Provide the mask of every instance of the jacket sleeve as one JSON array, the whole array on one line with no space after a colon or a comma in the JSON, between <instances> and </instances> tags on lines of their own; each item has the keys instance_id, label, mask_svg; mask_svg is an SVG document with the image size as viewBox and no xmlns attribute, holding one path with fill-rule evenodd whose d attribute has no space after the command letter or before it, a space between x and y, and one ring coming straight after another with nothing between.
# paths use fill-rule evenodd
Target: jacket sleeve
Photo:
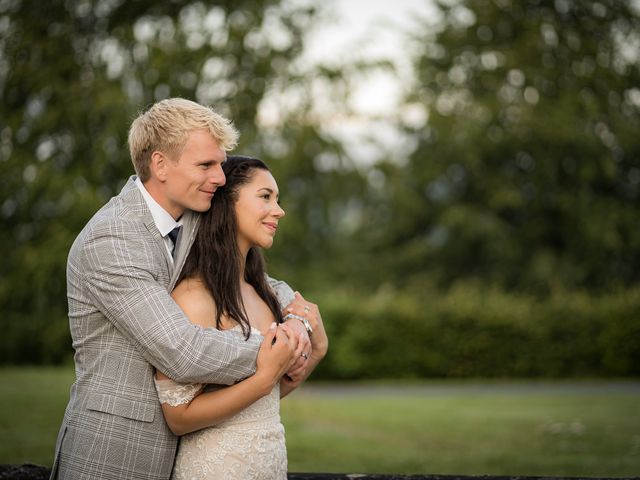
<instances>
[{"instance_id":1,"label":"jacket sleeve","mask_svg":"<svg viewBox=\"0 0 640 480\"><path fill-rule=\"evenodd\" d=\"M295 297L293 289L285 282L280 280L277 280L267 275L267 281L269 285L275 294L280 304L283 309L293 301Z\"/></svg>"},{"instance_id":2,"label":"jacket sleeve","mask_svg":"<svg viewBox=\"0 0 640 480\"><path fill-rule=\"evenodd\" d=\"M202 328L191 323L171 297L165 286L159 280L166 261L161 250L144 226L136 222L112 221L96 227L87 234L77 254L87 293L95 305L118 330L137 347L147 361L176 381L187 383L201 383L232 384L254 373L256 359L260 341L259 336L251 336L248 341L238 331L224 331Z\"/></svg>"}]
</instances>

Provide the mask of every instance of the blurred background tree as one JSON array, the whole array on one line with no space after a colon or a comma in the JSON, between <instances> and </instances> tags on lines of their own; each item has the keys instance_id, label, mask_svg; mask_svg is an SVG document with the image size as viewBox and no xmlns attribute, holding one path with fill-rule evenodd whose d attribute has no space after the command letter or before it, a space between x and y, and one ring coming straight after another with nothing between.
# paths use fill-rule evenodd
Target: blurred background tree
<instances>
[{"instance_id":1,"label":"blurred background tree","mask_svg":"<svg viewBox=\"0 0 640 480\"><path fill-rule=\"evenodd\" d=\"M259 118L260 105L269 90L308 92L308 83L322 81L323 73L297 72L293 61L301 54L303 33L313 20L315 8L276 1L252 2L218 2L212 7L196 1L151 2L89 1L61 1L41 2L18 0L0 2L0 130L1 242L8 247L1 266L0 295L5 333L1 361L36 362L60 362L69 352L66 306L65 262L72 241L91 215L119 189L133 172L127 149L127 130L136 113L157 100L171 96L181 96L209 104L233 120L242 133L240 152L264 157L273 166L294 206L289 218L290 231L287 255L303 268L308 252L325 242L324 219L331 207L319 201L332 173L315 172L313 158L321 154L340 155L340 145L326 140L308 118L294 112L308 112L309 95L275 106L264 121ZM282 126L294 115L296 126ZM261 129L261 123L271 123L274 127ZM341 201L338 189L334 200Z\"/></svg>"},{"instance_id":2,"label":"blurred background tree","mask_svg":"<svg viewBox=\"0 0 640 480\"><path fill-rule=\"evenodd\" d=\"M406 136L417 144L413 151L402 163L387 162L379 167L388 180L378 205L370 212L369 230L363 230L363 238L376 238L377 257L384 260L377 274L366 277L379 282L391 272L394 285L423 284L425 273L444 288L464 279L545 296L559 288L603 292L629 287L640 280L640 217L637 206L640 195L640 27L637 5L627 1L582 2L569 0L472 0L464 2L438 2L442 20L435 26L428 20L408 42L415 48L415 81L409 90L398 123L404 123ZM392 211L388 228L379 229L372 219Z\"/></svg>"},{"instance_id":3,"label":"blurred background tree","mask_svg":"<svg viewBox=\"0 0 640 480\"><path fill-rule=\"evenodd\" d=\"M330 66L301 63L305 33L324 18L331 6L311 1L161 2L0 0L0 239L7 247L0 269L0 305L4 326L0 355L1 363L61 363L71 357L66 311L65 262L70 244L88 219L133 173L126 144L127 128L140 110L162 98L179 95L209 105L231 118L242 133L238 152L263 157L274 169L287 215L268 259L272 275L285 279L321 306L332 341L331 353L316 374L321 377L357 378L381 376L509 376L631 375L640 373L640 288L640 218L636 208L640 191L639 12L631 1L511 0L439 1L432 16L421 18L404 34L414 76L396 73L406 93L395 113L371 121L366 139L383 159L369 158L367 150L350 149L334 125L351 114L351 95L372 70L389 69L392 63L339 59ZM396 143L387 145L388 128L396 132Z\"/></svg>"}]
</instances>

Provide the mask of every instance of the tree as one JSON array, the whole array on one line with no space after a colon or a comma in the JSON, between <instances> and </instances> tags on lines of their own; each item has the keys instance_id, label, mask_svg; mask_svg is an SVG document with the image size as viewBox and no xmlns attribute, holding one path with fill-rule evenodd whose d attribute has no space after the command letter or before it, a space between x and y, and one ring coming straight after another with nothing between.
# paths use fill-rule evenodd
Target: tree
<instances>
[{"instance_id":1,"label":"tree","mask_svg":"<svg viewBox=\"0 0 640 480\"><path fill-rule=\"evenodd\" d=\"M631 285L640 281L640 226L637 206L640 195L640 43L640 16L633 2L610 0L596 2L528 0L471 0L464 2L437 2L442 20L437 26L425 25L411 39L418 52L414 58L415 81L403 109L423 109L424 124L405 124L405 133L417 143L405 167L389 162L379 168L386 174L387 201L381 199L370 215L378 215L381 209L394 212L389 229L375 238L375 246L385 267L382 271L392 271L399 286L424 280L425 274L445 286L464 279L496 283L507 289L529 290L543 295L558 287L604 291Z\"/></svg>"},{"instance_id":2,"label":"tree","mask_svg":"<svg viewBox=\"0 0 640 480\"><path fill-rule=\"evenodd\" d=\"M0 358L2 362L60 362L70 354L66 310L65 261L70 244L92 214L119 189L133 171L126 146L127 130L136 113L155 101L170 96L181 96L209 104L232 119L242 134L239 152L261 156L272 165L281 182L281 189L296 199L281 249L304 266L304 255L328 235L323 230L330 207L325 200L330 193L316 199L314 195L331 183L332 172L319 172L314 166L314 158L325 153L340 155L340 146L328 140L310 121L266 133L260 118L262 105L273 90L284 92L296 85L300 89L329 75L301 70L294 64L303 46L303 34L315 17L315 7L275 0L216 2L215 6L189 0L118 2L8 0L0 2L0 187L0 241L7 249L0 267L0 308L5 329ZM286 117L303 119L309 99L290 105ZM279 271L288 270L284 261ZM309 219L312 228L303 228Z\"/></svg>"}]
</instances>

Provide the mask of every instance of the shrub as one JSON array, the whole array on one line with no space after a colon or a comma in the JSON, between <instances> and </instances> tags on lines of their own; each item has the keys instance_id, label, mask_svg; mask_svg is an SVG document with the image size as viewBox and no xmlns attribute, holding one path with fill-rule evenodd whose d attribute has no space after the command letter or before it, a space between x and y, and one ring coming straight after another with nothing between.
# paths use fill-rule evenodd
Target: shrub
<instances>
[{"instance_id":1,"label":"shrub","mask_svg":"<svg viewBox=\"0 0 640 480\"><path fill-rule=\"evenodd\" d=\"M318 379L510 377L587 377L634 376L640 373L640 299L639 289L598 297L590 297L583 293L559 292L543 301L532 296L508 294L493 289L467 285L455 288L446 293L426 292L420 295L382 290L373 294L324 292L313 299L319 304L330 340L329 354L313 376Z\"/></svg>"}]
</instances>

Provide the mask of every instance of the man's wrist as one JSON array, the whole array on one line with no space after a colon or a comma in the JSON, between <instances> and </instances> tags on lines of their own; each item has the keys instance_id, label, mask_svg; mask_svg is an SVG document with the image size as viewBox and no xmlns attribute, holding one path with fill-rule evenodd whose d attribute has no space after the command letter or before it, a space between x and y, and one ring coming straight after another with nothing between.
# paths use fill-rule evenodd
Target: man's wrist
<instances>
[{"instance_id":1,"label":"man's wrist","mask_svg":"<svg viewBox=\"0 0 640 480\"><path fill-rule=\"evenodd\" d=\"M315 344L312 342L311 358L318 361L322 359L326 356L328 349L328 341L322 341L318 340Z\"/></svg>"},{"instance_id":2,"label":"man's wrist","mask_svg":"<svg viewBox=\"0 0 640 480\"><path fill-rule=\"evenodd\" d=\"M290 313L286 315L285 316L283 320L285 322L291 319L294 319L300 321L303 325L308 334L308 335L310 339L313 333L313 330L308 320L304 317L294 314Z\"/></svg>"}]
</instances>

